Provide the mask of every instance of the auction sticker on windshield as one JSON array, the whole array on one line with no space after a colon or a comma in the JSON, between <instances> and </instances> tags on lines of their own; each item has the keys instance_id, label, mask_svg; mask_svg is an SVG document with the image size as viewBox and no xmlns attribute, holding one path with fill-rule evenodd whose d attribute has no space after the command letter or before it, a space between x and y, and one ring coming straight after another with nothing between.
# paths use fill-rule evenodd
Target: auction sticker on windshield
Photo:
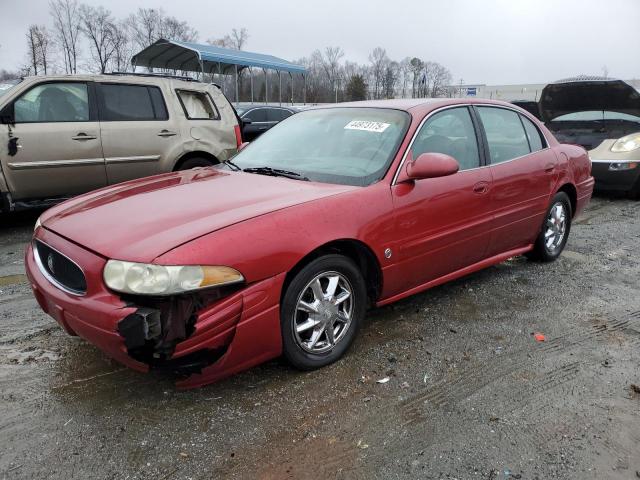
<instances>
[{"instance_id":1,"label":"auction sticker on windshield","mask_svg":"<svg viewBox=\"0 0 640 480\"><path fill-rule=\"evenodd\" d=\"M371 132L380 133L384 132L390 125L389 123L378 122L372 121L354 120L345 125L344 129L354 130L358 130Z\"/></svg>"}]
</instances>

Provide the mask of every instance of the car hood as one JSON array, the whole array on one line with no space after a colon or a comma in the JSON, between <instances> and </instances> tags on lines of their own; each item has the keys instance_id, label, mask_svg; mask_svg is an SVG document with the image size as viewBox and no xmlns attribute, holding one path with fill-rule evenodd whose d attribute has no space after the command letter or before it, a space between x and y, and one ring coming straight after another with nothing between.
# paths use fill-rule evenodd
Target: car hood
<instances>
[{"instance_id":1,"label":"car hood","mask_svg":"<svg viewBox=\"0 0 640 480\"><path fill-rule=\"evenodd\" d=\"M358 187L317 183L238 172L232 172L211 168L204 168L172 173L137 180L105 188L67 201L45 212L41 218L42 226L105 257L138 262L150 262L158 256L188 241L233 224L298 204L345 192Z\"/></svg>"},{"instance_id":2,"label":"car hood","mask_svg":"<svg viewBox=\"0 0 640 480\"><path fill-rule=\"evenodd\" d=\"M640 93L633 87L621 80L586 80L578 78L574 80L560 81L546 85L542 91L540 102L540 110L543 121L548 122L562 115L584 111L610 111L634 115L640 117Z\"/></svg>"}]
</instances>

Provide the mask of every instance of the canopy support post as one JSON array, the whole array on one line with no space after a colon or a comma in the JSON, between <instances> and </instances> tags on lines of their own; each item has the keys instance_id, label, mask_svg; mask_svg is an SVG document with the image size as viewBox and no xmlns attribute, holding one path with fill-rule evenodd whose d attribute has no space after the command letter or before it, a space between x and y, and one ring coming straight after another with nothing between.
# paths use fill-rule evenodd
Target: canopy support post
<instances>
[{"instance_id":1,"label":"canopy support post","mask_svg":"<svg viewBox=\"0 0 640 480\"><path fill-rule=\"evenodd\" d=\"M293 76L291 72L288 72L290 79L290 87L291 85L290 91L291 95L290 96L290 102L289 102L293 107L293 102L294 92L293 88L294 88Z\"/></svg>"},{"instance_id":2,"label":"canopy support post","mask_svg":"<svg viewBox=\"0 0 640 480\"><path fill-rule=\"evenodd\" d=\"M268 82L268 76L267 71L264 67L263 70L263 71L265 75L265 104L268 103L268 91L269 87Z\"/></svg>"},{"instance_id":3,"label":"canopy support post","mask_svg":"<svg viewBox=\"0 0 640 480\"><path fill-rule=\"evenodd\" d=\"M222 71L221 64L222 63L218 62L218 71L219 79L222 87L222 91L224 95L225 93L225 84L224 79L222 75Z\"/></svg>"},{"instance_id":4,"label":"canopy support post","mask_svg":"<svg viewBox=\"0 0 640 480\"><path fill-rule=\"evenodd\" d=\"M250 72L250 80L251 98L251 102L253 105L254 101L254 93L253 74L252 67L248 67Z\"/></svg>"},{"instance_id":5,"label":"canopy support post","mask_svg":"<svg viewBox=\"0 0 640 480\"><path fill-rule=\"evenodd\" d=\"M304 82L303 89L303 105L306 105L306 76L303 72L302 77L303 75L303 84Z\"/></svg>"},{"instance_id":6,"label":"canopy support post","mask_svg":"<svg viewBox=\"0 0 640 480\"><path fill-rule=\"evenodd\" d=\"M279 83L279 106L282 106L282 84L281 71L278 71Z\"/></svg>"},{"instance_id":7,"label":"canopy support post","mask_svg":"<svg viewBox=\"0 0 640 480\"><path fill-rule=\"evenodd\" d=\"M201 77L200 78L201 81L204 81L204 65L202 59L199 59L200 73Z\"/></svg>"},{"instance_id":8,"label":"canopy support post","mask_svg":"<svg viewBox=\"0 0 640 480\"><path fill-rule=\"evenodd\" d=\"M236 63L235 66L235 100L237 105L239 102L239 97L238 78L238 67Z\"/></svg>"}]
</instances>

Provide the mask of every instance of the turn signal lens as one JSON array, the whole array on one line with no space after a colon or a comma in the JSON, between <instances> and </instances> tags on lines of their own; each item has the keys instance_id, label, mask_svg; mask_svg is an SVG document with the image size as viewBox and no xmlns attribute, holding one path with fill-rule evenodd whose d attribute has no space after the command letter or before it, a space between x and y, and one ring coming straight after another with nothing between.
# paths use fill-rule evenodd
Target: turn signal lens
<instances>
[{"instance_id":1,"label":"turn signal lens","mask_svg":"<svg viewBox=\"0 0 640 480\"><path fill-rule=\"evenodd\" d=\"M629 152L640 148L640 132L638 133L634 133L623 137L619 139L612 145L611 150L613 152L621 153L624 152Z\"/></svg>"},{"instance_id":2,"label":"turn signal lens","mask_svg":"<svg viewBox=\"0 0 640 480\"><path fill-rule=\"evenodd\" d=\"M226 285L244 281L242 274L233 268L224 266L168 266L138 263L115 260L109 260L105 266L103 273L103 279L109 288L118 292L145 295L172 295L197 290L204 288Z\"/></svg>"},{"instance_id":3,"label":"turn signal lens","mask_svg":"<svg viewBox=\"0 0 640 480\"><path fill-rule=\"evenodd\" d=\"M612 171L622 171L635 169L638 165L638 162L613 162L609 164L609 170Z\"/></svg>"}]
</instances>

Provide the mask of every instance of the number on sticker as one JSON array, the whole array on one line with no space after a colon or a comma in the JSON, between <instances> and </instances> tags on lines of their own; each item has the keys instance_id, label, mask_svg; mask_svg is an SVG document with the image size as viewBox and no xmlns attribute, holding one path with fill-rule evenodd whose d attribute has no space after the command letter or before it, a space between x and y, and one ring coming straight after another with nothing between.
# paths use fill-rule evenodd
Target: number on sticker
<instances>
[{"instance_id":1,"label":"number on sticker","mask_svg":"<svg viewBox=\"0 0 640 480\"><path fill-rule=\"evenodd\" d=\"M359 120L355 120L348 123L343 129L358 130L371 132L380 133L384 132L390 125L389 123L370 121Z\"/></svg>"}]
</instances>

